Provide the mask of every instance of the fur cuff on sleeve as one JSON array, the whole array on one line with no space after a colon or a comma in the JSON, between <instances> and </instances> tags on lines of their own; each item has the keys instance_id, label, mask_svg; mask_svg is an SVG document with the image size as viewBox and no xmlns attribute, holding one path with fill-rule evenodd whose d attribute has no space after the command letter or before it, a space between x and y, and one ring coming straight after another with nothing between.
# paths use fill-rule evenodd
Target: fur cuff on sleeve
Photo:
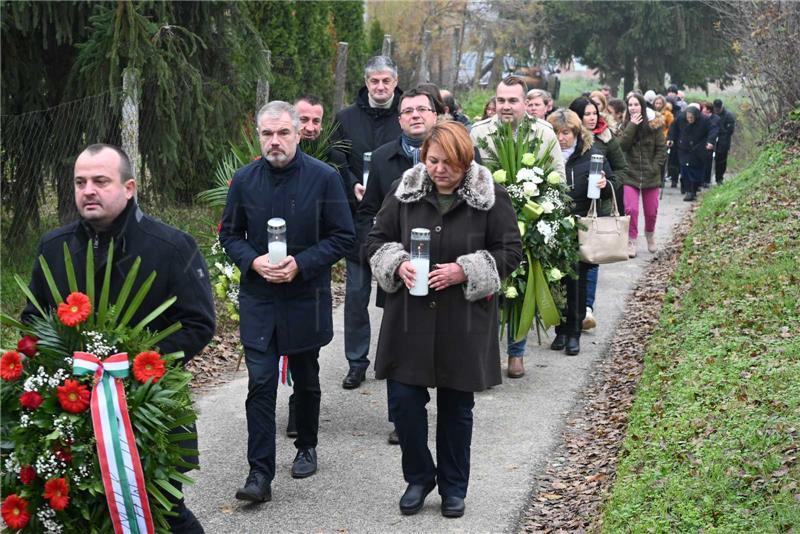
<instances>
[{"instance_id":1,"label":"fur cuff on sleeve","mask_svg":"<svg viewBox=\"0 0 800 534\"><path fill-rule=\"evenodd\" d=\"M501 285L500 279L493 256L487 250L480 250L476 252L461 256L456 259L456 263L461 266L467 278L464 289L465 298L469 301L475 301L493 294L499 290Z\"/></svg>"},{"instance_id":2,"label":"fur cuff on sleeve","mask_svg":"<svg viewBox=\"0 0 800 534\"><path fill-rule=\"evenodd\" d=\"M384 243L370 258L370 265L373 273L380 287L387 293L393 293L403 286L403 282L394 275L402 262L410 260L410 254L404 250L403 245L397 242Z\"/></svg>"}]
</instances>

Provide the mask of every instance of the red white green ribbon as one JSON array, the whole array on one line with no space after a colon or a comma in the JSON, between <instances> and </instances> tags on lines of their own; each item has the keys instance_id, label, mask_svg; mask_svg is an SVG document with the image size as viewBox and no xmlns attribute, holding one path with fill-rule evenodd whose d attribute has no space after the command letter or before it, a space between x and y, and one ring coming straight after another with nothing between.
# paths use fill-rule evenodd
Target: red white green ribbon
<instances>
[{"instance_id":1,"label":"red white green ribbon","mask_svg":"<svg viewBox=\"0 0 800 534\"><path fill-rule=\"evenodd\" d=\"M144 477L127 407L122 379L129 375L129 361L126 353L116 354L102 361L90 353L74 352L73 371L76 375L94 373L95 377L90 406L101 472L111 518L116 534L154 534L155 530L145 485Z\"/></svg>"},{"instance_id":2,"label":"red white green ribbon","mask_svg":"<svg viewBox=\"0 0 800 534\"><path fill-rule=\"evenodd\" d=\"M294 385L293 384L290 368L289 370L289 355L281 355L278 360L279 374L279 382L284 385L290 386Z\"/></svg>"}]
</instances>

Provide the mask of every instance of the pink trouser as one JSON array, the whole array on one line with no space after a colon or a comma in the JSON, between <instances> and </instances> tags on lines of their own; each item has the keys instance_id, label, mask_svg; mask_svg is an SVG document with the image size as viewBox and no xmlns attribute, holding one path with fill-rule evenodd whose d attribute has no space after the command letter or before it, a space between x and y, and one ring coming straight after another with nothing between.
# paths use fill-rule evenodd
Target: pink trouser
<instances>
[{"instance_id":1,"label":"pink trouser","mask_svg":"<svg viewBox=\"0 0 800 534\"><path fill-rule=\"evenodd\" d=\"M630 215L629 238L634 241L638 235L639 201L639 194L641 192L645 221L645 231L649 233L654 232L656 223L659 201L660 188L657 187L653 188L639 189L628 185L624 185L624 201L625 213Z\"/></svg>"}]
</instances>

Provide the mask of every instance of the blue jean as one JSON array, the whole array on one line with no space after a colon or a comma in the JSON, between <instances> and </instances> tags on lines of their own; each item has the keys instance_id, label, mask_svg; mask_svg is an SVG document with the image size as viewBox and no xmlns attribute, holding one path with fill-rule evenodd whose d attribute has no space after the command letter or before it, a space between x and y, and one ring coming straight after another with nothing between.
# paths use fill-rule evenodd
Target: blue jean
<instances>
[{"instance_id":1,"label":"blue jean","mask_svg":"<svg viewBox=\"0 0 800 534\"><path fill-rule=\"evenodd\" d=\"M466 498L470 469L470 452L473 421L474 393L444 388L437 389L436 465L428 447L428 425L426 405L431 399L426 387L409 385L388 378L387 383L388 406L400 443L402 458L402 468L405 481L409 484L424 485L436 479L440 495Z\"/></svg>"},{"instance_id":2,"label":"blue jean","mask_svg":"<svg viewBox=\"0 0 800 534\"><path fill-rule=\"evenodd\" d=\"M599 265L591 264L587 272L586 289L586 306L593 310L595 301L599 270Z\"/></svg>"},{"instance_id":3,"label":"blue jean","mask_svg":"<svg viewBox=\"0 0 800 534\"><path fill-rule=\"evenodd\" d=\"M248 392L245 405L248 431L248 447L247 456L251 471L260 471L272 482L275 475L275 458L276 454L275 437L276 430L275 413L278 379L278 355L276 337L273 333L270 344L265 352L245 348L245 357L248 373ZM321 393L319 381L319 347L308 351L289 355L289 367L294 382L295 410L298 436L294 443L296 448L316 447L317 441Z\"/></svg>"},{"instance_id":4,"label":"blue jean","mask_svg":"<svg viewBox=\"0 0 800 534\"><path fill-rule=\"evenodd\" d=\"M524 357L527 341L527 337L517 342L513 342L513 336L516 334L511 332L510 325L507 331L507 355L510 357Z\"/></svg>"},{"instance_id":5,"label":"blue jean","mask_svg":"<svg viewBox=\"0 0 800 534\"><path fill-rule=\"evenodd\" d=\"M351 369L366 369L369 365L368 355L370 344L371 329L368 309L371 290L371 271L368 264L348 260L346 262L346 289L344 313L344 338L345 354Z\"/></svg>"}]
</instances>

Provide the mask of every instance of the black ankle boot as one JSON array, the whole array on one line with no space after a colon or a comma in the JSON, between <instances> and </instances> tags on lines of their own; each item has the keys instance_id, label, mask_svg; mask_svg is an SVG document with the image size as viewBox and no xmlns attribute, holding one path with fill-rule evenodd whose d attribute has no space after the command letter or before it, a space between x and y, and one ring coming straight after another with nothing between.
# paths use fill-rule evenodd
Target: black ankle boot
<instances>
[{"instance_id":1,"label":"black ankle boot","mask_svg":"<svg viewBox=\"0 0 800 534\"><path fill-rule=\"evenodd\" d=\"M571 356L579 354L580 350L580 346L579 337L573 336L569 336L566 342L565 353Z\"/></svg>"},{"instance_id":2,"label":"black ankle boot","mask_svg":"<svg viewBox=\"0 0 800 534\"><path fill-rule=\"evenodd\" d=\"M557 334L554 340L551 344L550 349L558 351L563 350L566 344L567 339L566 335L562 334Z\"/></svg>"}]
</instances>

